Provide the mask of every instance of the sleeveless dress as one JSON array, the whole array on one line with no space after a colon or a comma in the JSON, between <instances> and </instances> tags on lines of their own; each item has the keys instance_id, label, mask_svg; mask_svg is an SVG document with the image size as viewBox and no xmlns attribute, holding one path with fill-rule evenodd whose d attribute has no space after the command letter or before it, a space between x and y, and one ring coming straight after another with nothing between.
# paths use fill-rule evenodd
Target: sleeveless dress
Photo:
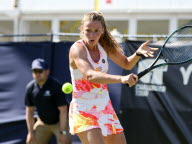
<instances>
[{"instance_id":1,"label":"sleeveless dress","mask_svg":"<svg viewBox=\"0 0 192 144\"><path fill-rule=\"evenodd\" d=\"M102 132L102 135L105 136L112 134L116 134L122 131L123 131L123 129L113 108L112 105L109 95L108 89L106 84L97 84L89 82L79 70L70 68L71 75L73 87L73 97L71 103L70 102L69 116L70 134L74 134L95 128L100 128ZM91 63L95 71L100 71L106 73L108 70L107 54L106 53L100 44L98 44L98 47L100 55L100 60L96 63L93 61L86 46L85 45L82 40L80 40L76 42L79 42L84 45L85 49L86 49L89 62Z\"/></svg>"}]
</instances>

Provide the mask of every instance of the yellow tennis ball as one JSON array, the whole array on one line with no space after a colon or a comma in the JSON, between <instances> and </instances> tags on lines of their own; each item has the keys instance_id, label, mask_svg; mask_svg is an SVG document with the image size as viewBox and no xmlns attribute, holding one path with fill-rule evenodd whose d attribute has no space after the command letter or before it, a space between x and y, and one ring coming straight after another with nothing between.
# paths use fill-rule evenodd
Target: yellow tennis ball
<instances>
[{"instance_id":1,"label":"yellow tennis ball","mask_svg":"<svg viewBox=\"0 0 192 144\"><path fill-rule=\"evenodd\" d=\"M73 90L72 84L68 82L66 83L64 83L62 87L62 91L66 94L70 94Z\"/></svg>"}]
</instances>

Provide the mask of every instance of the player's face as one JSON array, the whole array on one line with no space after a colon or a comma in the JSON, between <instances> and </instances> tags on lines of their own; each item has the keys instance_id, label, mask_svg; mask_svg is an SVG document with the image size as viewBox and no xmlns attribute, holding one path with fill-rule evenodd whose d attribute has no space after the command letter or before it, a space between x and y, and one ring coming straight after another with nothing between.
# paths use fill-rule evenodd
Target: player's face
<instances>
[{"instance_id":1,"label":"player's face","mask_svg":"<svg viewBox=\"0 0 192 144\"><path fill-rule=\"evenodd\" d=\"M33 71L32 69L32 75L34 79L38 82L43 82L47 80L49 73L49 71L47 70L38 69L34 69Z\"/></svg>"},{"instance_id":2,"label":"player's face","mask_svg":"<svg viewBox=\"0 0 192 144\"><path fill-rule=\"evenodd\" d=\"M82 27L83 39L85 43L89 46L95 46L98 42L100 38L104 31L102 25L100 21L85 21Z\"/></svg>"}]
</instances>

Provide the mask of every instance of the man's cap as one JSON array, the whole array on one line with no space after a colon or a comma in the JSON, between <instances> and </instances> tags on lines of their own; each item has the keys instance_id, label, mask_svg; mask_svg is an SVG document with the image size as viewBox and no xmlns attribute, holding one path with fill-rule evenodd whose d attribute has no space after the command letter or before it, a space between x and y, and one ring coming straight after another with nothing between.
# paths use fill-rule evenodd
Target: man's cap
<instances>
[{"instance_id":1,"label":"man's cap","mask_svg":"<svg viewBox=\"0 0 192 144\"><path fill-rule=\"evenodd\" d=\"M35 59L32 63L32 70L35 69L42 69L43 70L48 69L48 65L44 59L37 58L39 59Z\"/></svg>"}]
</instances>

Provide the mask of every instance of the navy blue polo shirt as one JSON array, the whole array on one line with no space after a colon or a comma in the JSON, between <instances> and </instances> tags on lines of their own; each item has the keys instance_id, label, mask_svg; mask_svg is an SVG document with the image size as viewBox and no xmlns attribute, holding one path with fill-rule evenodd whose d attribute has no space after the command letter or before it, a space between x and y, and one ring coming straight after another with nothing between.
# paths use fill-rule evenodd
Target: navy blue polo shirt
<instances>
[{"instance_id":1,"label":"navy blue polo shirt","mask_svg":"<svg viewBox=\"0 0 192 144\"><path fill-rule=\"evenodd\" d=\"M37 83L33 80L27 84L26 88L25 105L28 106L35 106L37 110L39 116L42 121L47 124L54 124L58 122L59 120L59 113L58 106L68 105L66 100L66 96L62 91L62 85L56 80L50 77L49 77L45 84L44 84L42 88L39 87Z\"/></svg>"}]
</instances>

